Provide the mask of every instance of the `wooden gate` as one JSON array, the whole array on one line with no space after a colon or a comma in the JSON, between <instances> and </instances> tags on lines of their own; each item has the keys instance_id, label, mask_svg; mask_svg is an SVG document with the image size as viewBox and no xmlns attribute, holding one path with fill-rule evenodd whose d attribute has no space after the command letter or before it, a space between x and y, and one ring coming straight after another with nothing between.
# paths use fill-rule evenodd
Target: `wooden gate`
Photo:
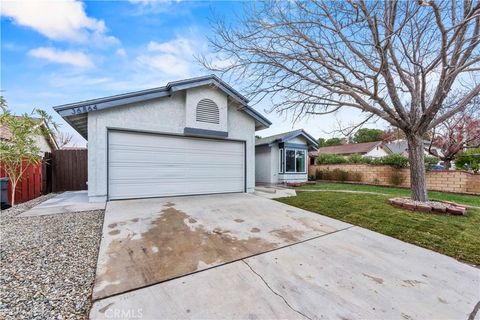
<instances>
[{"instance_id":1,"label":"wooden gate","mask_svg":"<svg viewBox=\"0 0 480 320\"><path fill-rule=\"evenodd\" d=\"M59 150L55 150L52 154L52 191L54 192L80 190L87 190L87 181L88 177L87 168L88 164L87 159L87 149L63 149Z\"/></svg>"}]
</instances>

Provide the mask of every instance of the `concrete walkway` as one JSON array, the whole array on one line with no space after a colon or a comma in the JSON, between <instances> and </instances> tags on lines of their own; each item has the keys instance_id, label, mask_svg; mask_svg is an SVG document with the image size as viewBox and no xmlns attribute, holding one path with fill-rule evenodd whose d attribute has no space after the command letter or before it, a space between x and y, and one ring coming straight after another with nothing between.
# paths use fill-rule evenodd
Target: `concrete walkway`
<instances>
[{"instance_id":1,"label":"concrete walkway","mask_svg":"<svg viewBox=\"0 0 480 320\"><path fill-rule=\"evenodd\" d=\"M266 230L258 237L273 245L266 248L256 247L242 255L223 260L214 259L215 263L205 265L200 263L196 271L130 289L123 293L103 291L104 295L94 302L90 316L94 319L126 318L161 319L380 319L469 319L480 299L480 270L440 254L358 227L259 197L238 194L234 195L187 197L179 198L163 204L187 214L178 225L184 224L193 233L212 229L230 231L228 239L236 244L253 236L247 232L253 228ZM164 254L169 248L174 250L171 263L172 271L184 259L198 258L198 252L208 251L208 236L193 242L191 246L171 247L175 242L158 242L156 252ZM151 202L136 200L123 203L124 209L118 220L145 218L149 208L156 210ZM123 278L111 279L114 284L130 282L139 267L146 277L153 267L160 269L166 266L160 264L129 265ZM134 232L138 239L152 239L147 233L156 228L143 224L143 233L136 232L132 223L125 223L115 234ZM268 231L279 226L290 229L287 234L294 234L298 227L305 231L294 239L286 240ZM108 237L108 219L114 219L113 207L120 207L120 203L109 203L105 217L104 240ZM101 250L99 263L100 273L106 265L101 263L119 256L120 251L110 252ZM186 233L169 234L180 242L189 233L184 229ZM163 212L155 225L168 222L168 215ZM316 228L295 225L295 218ZM122 247L128 247L129 236L122 238ZM144 255L151 255L150 248L140 246L138 250L146 249ZM222 247L218 244L211 249L216 253ZM235 219L244 220L235 225ZM137 257L137 253L131 251L131 255Z\"/></svg>"},{"instance_id":2,"label":"concrete walkway","mask_svg":"<svg viewBox=\"0 0 480 320\"><path fill-rule=\"evenodd\" d=\"M88 200L88 191L68 191L60 194L20 214L21 217L36 216L58 214L74 212L78 212L105 209L105 203L90 203Z\"/></svg>"}]
</instances>

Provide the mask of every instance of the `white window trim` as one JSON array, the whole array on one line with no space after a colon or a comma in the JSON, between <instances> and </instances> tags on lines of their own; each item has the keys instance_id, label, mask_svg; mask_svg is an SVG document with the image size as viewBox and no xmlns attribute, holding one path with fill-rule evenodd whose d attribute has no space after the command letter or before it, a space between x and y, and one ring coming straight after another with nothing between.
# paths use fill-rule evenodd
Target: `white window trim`
<instances>
[{"instance_id":1,"label":"white window trim","mask_svg":"<svg viewBox=\"0 0 480 320\"><path fill-rule=\"evenodd\" d=\"M296 174L307 173L306 152L307 151L302 149L287 148L284 152L285 160L284 165L285 165L284 171L283 173L288 174ZM291 171L287 172L286 169L286 154L288 150L293 151L295 151L295 161L294 163L295 171ZM297 171L296 160L296 156L297 152L302 152L304 155L304 171L301 172Z\"/></svg>"},{"instance_id":2,"label":"white window trim","mask_svg":"<svg viewBox=\"0 0 480 320\"><path fill-rule=\"evenodd\" d=\"M278 172L280 173L284 173L284 150L285 149L281 148L279 150L279 168Z\"/></svg>"}]
</instances>

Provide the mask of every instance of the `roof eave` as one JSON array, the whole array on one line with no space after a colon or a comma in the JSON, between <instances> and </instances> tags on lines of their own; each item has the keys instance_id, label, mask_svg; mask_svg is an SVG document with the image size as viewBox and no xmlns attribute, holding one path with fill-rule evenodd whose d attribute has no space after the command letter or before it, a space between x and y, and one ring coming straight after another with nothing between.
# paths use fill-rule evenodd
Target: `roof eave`
<instances>
[{"instance_id":1,"label":"roof eave","mask_svg":"<svg viewBox=\"0 0 480 320\"><path fill-rule=\"evenodd\" d=\"M317 149L318 149L318 142L311 136L302 129L302 130L289 136L287 136L281 139L283 143L296 137L301 135L306 138L307 142L307 145L310 145L312 148Z\"/></svg>"},{"instance_id":2,"label":"roof eave","mask_svg":"<svg viewBox=\"0 0 480 320\"><path fill-rule=\"evenodd\" d=\"M134 103L147 101L169 96L176 92L206 85L213 85L221 90L240 105L240 110L246 113L255 119L255 131L268 128L272 123L266 118L248 105L248 100L234 89L215 75L200 77L172 82L168 83L165 87L162 87L123 94L73 103L56 106L52 108L60 115L78 132L87 140L88 133L87 129L78 128L71 120L73 117L80 118L84 117L88 120L87 114L90 112L126 105Z\"/></svg>"}]
</instances>

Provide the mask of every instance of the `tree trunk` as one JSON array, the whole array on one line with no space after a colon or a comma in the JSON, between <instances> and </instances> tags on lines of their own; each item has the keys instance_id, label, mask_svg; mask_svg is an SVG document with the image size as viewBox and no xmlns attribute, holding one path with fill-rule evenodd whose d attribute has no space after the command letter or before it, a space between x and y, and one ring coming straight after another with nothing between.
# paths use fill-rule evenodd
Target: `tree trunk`
<instances>
[{"instance_id":1,"label":"tree trunk","mask_svg":"<svg viewBox=\"0 0 480 320\"><path fill-rule=\"evenodd\" d=\"M451 160L445 160L444 163L444 169L446 170L450 170L451 166Z\"/></svg>"},{"instance_id":2,"label":"tree trunk","mask_svg":"<svg viewBox=\"0 0 480 320\"><path fill-rule=\"evenodd\" d=\"M12 187L11 202L11 203L12 208L15 204L15 193L17 182L13 182L12 180Z\"/></svg>"},{"instance_id":3,"label":"tree trunk","mask_svg":"<svg viewBox=\"0 0 480 320\"><path fill-rule=\"evenodd\" d=\"M428 201L427 191L426 184L426 174L424 162L424 146L423 141L421 135L407 135L409 156L409 160L411 187L411 196L412 200L419 201Z\"/></svg>"}]
</instances>

